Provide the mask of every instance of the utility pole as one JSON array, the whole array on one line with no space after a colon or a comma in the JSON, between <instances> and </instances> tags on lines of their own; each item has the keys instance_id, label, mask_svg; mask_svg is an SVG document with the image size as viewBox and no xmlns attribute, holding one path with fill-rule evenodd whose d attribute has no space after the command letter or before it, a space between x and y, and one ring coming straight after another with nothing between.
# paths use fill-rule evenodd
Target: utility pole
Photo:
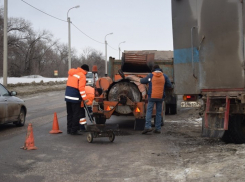
<instances>
[{"instance_id":1,"label":"utility pole","mask_svg":"<svg viewBox=\"0 0 245 182\"><path fill-rule=\"evenodd\" d=\"M7 14L8 16L8 11L7 13L8 7L8 0L4 0L4 40L3 53L4 51L3 56L3 85L6 86L7 86L7 64L8 52L8 48L7 43L8 45L7 32L7 28L8 22L7 24L8 19Z\"/></svg>"},{"instance_id":2,"label":"utility pole","mask_svg":"<svg viewBox=\"0 0 245 182\"><path fill-rule=\"evenodd\" d=\"M71 42L70 27L70 17L67 18L68 24L68 72L71 68Z\"/></svg>"},{"instance_id":3,"label":"utility pole","mask_svg":"<svg viewBox=\"0 0 245 182\"><path fill-rule=\"evenodd\" d=\"M81 6L78 5L74 7L73 7L68 10L67 15L68 29L68 72L71 68L71 40L70 25L71 23L69 15L68 15L70 10L74 8L78 8Z\"/></svg>"},{"instance_id":4,"label":"utility pole","mask_svg":"<svg viewBox=\"0 0 245 182\"><path fill-rule=\"evenodd\" d=\"M106 37L107 35L111 35L114 33L110 33L106 35L105 38L105 75L107 78L107 44Z\"/></svg>"},{"instance_id":5,"label":"utility pole","mask_svg":"<svg viewBox=\"0 0 245 182\"><path fill-rule=\"evenodd\" d=\"M125 43L127 41L122 41L124 42L119 43L118 47L119 49L119 61L121 59L120 56L121 50L120 45L121 43Z\"/></svg>"}]
</instances>

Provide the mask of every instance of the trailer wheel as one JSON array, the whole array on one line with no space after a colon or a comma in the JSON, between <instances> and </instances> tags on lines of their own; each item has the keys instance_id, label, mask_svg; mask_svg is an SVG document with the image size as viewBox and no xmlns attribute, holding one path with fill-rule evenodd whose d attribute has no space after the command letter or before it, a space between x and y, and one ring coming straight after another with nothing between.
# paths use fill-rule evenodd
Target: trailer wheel
<instances>
[{"instance_id":1,"label":"trailer wheel","mask_svg":"<svg viewBox=\"0 0 245 182\"><path fill-rule=\"evenodd\" d=\"M94 142L93 141L93 135L90 131L87 136L87 141L90 143Z\"/></svg>"},{"instance_id":2,"label":"trailer wheel","mask_svg":"<svg viewBox=\"0 0 245 182\"><path fill-rule=\"evenodd\" d=\"M244 115L235 115L231 117L230 116L229 126L229 130L230 136L232 139L234 143L239 144L245 143L245 119Z\"/></svg>"},{"instance_id":3,"label":"trailer wheel","mask_svg":"<svg viewBox=\"0 0 245 182\"><path fill-rule=\"evenodd\" d=\"M96 124L105 124L106 120L106 118L99 116L100 117L95 117L95 120Z\"/></svg>"},{"instance_id":4,"label":"trailer wheel","mask_svg":"<svg viewBox=\"0 0 245 182\"><path fill-rule=\"evenodd\" d=\"M115 138L115 135L112 131L109 136L109 141L112 142L113 142Z\"/></svg>"}]
</instances>

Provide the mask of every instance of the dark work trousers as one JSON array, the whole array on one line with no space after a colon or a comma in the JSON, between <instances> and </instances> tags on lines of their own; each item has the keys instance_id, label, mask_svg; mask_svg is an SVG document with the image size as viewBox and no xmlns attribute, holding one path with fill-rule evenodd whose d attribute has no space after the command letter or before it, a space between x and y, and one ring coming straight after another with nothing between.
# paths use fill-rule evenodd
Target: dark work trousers
<instances>
[{"instance_id":1,"label":"dark work trousers","mask_svg":"<svg viewBox=\"0 0 245 182\"><path fill-rule=\"evenodd\" d=\"M79 122L81 114L80 112L81 110L81 103L78 103L66 102L67 116L67 132L69 132L73 133L77 132L78 129L79 131Z\"/></svg>"}]
</instances>

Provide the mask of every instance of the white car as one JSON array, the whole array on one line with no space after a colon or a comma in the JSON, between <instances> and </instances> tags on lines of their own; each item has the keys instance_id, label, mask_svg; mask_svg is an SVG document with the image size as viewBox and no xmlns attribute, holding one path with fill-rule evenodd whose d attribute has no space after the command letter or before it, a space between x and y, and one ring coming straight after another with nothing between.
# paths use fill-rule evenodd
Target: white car
<instances>
[{"instance_id":1,"label":"white car","mask_svg":"<svg viewBox=\"0 0 245 182\"><path fill-rule=\"evenodd\" d=\"M17 97L14 97L18 94L17 93L13 91L9 92L1 83L0 85L0 124L11 123L15 124L17 126L24 126L25 122L26 112L27 114L27 109L23 100Z\"/></svg>"},{"instance_id":2,"label":"white car","mask_svg":"<svg viewBox=\"0 0 245 182\"><path fill-rule=\"evenodd\" d=\"M94 74L92 72L88 72L86 75L86 85L90 86L94 86ZM95 77L95 83L98 79L97 73L96 72Z\"/></svg>"}]
</instances>

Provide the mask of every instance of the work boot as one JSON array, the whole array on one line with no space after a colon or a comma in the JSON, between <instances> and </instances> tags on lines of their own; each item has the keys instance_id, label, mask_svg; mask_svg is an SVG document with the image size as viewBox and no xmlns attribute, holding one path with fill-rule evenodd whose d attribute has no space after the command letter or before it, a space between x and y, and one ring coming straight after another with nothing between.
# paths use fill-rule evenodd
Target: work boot
<instances>
[{"instance_id":1,"label":"work boot","mask_svg":"<svg viewBox=\"0 0 245 182\"><path fill-rule=\"evenodd\" d=\"M145 134L149 132L152 132L152 128L148 129L144 129L142 132L142 134Z\"/></svg>"},{"instance_id":2,"label":"work boot","mask_svg":"<svg viewBox=\"0 0 245 182\"><path fill-rule=\"evenodd\" d=\"M161 134L161 131L159 130L154 130L154 133L159 134Z\"/></svg>"}]
</instances>

